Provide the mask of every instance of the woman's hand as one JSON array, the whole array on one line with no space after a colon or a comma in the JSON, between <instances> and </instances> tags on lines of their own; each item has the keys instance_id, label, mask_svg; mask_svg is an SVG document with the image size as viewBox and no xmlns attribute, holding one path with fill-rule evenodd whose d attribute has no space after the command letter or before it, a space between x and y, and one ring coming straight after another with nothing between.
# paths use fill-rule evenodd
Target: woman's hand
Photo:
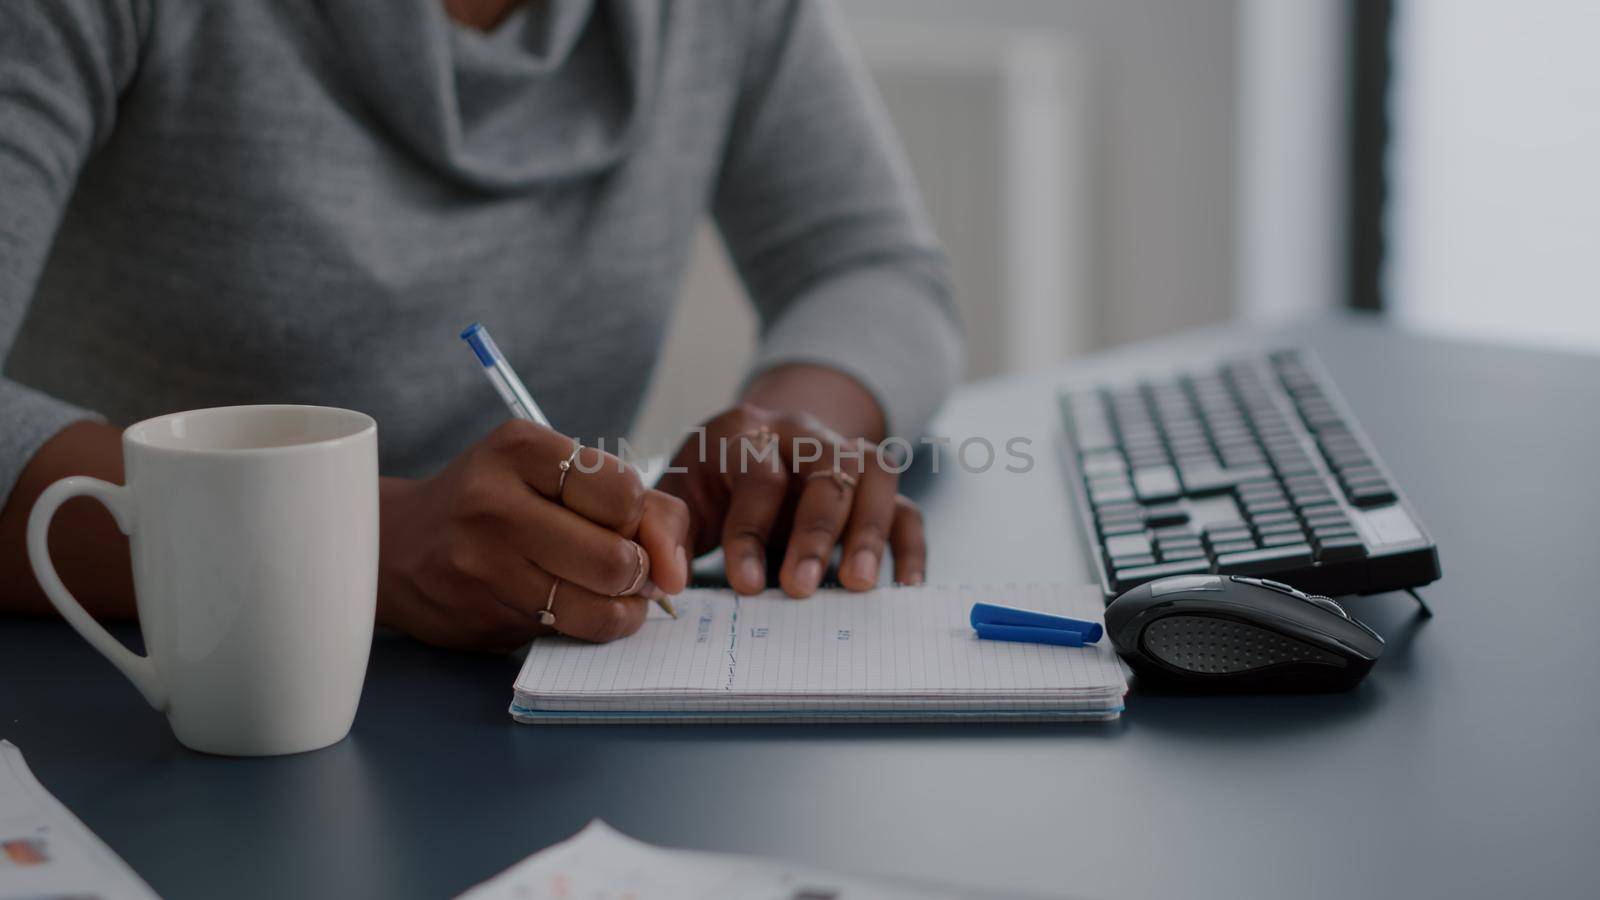
<instances>
[{"instance_id":1,"label":"woman's hand","mask_svg":"<svg viewBox=\"0 0 1600 900\"><path fill-rule=\"evenodd\" d=\"M899 468L872 441L846 439L806 414L781 414L746 403L704 423L704 440L693 434L677 452L658 488L687 502L693 551L697 555L723 546L729 583L739 593L752 594L766 588L769 550L785 547L778 580L789 596L809 597L818 587L836 544L844 546L839 579L848 590L863 591L875 587L885 549L893 551L896 582L915 585L924 578L925 548L921 515L915 505L897 493Z\"/></svg>"},{"instance_id":2,"label":"woman's hand","mask_svg":"<svg viewBox=\"0 0 1600 900\"><path fill-rule=\"evenodd\" d=\"M682 500L644 488L636 472L612 456L586 446L562 483L562 463L572 454L574 439L529 422L514 420L495 430L434 477L422 481L383 478L380 491L381 537L378 620L430 643L457 648L510 649L551 630L586 640L606 642L635 632L644 621L648 600L683 590L690 575L686 539L690 518ZM558 578L551 606L554 628L539 623Z\"/></svg>"}]
</instances>

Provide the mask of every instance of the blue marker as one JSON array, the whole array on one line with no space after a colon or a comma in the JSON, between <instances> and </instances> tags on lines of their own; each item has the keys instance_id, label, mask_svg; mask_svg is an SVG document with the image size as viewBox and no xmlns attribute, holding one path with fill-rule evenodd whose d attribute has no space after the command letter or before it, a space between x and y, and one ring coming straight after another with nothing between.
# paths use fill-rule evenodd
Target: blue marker
<instances>
[{"instance_id":1,"label":"blue marker","mask_svg":"<svg viewBox=\"0 0 1600 900\"><path fill-rule=\"evenodd\" d=\"M488 332L481 324L475 322L461 332L460 337L470 345L482 365L484 373L515 417L531 421L550 429L551 424L514 371L504 357Z\"/></svg>"},{"instance_id":2,"label":"blue marker","mask_svg":"<svg viewBox=\"0 0 1600 900\"><path fill-rule=\"evenodd\" d=\"M1100 623L986 603L976 603L972 608L969 619L972 626L982 639L1054 644L1065 646L1081 646L1098 642L1103 634L1103 627Z\"/></svg>"},{"instance_id":3,"label":"blue marker","mask_svg":"<svg viewBox=\"0 0 1600 900\"><path fill-rule=\"evenodd\" d=\"M1085 646L1085 633L1064 629L1057 629L1002 625L987 623L980 623L974 626L980 639L1045 644L1076 647Z\"/></svg>"}]
</instances>

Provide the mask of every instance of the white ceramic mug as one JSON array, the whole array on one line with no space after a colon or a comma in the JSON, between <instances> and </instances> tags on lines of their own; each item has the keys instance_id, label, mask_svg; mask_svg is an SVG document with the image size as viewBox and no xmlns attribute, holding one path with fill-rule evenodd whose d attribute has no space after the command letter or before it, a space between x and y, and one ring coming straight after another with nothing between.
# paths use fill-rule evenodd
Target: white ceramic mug
<instances>
[{"instance_id":1,"label":"white ceramic mug","mask_svg":"<svg viewBox=\"0 0 1600 900\"><path fill-rule=\"evenodd\" d=\"M321 407L275 405L214 408L162 416L130 426L123 434L126 488L88 477L67 477L46 489L29 515L27 539L30 561L48 597L72 626L130 678L153 707L166 713L179 741L196 750L227 755L268 755L307 751L338 742L349 732L359 700L374 628L378 551L377 424L364 413ZM77 495L93 496L109 508L131 544L137 610L148 655L135 655L92 619L61 583L47 553L47 529L58 506Z\"/></svg>"}]
</instances>

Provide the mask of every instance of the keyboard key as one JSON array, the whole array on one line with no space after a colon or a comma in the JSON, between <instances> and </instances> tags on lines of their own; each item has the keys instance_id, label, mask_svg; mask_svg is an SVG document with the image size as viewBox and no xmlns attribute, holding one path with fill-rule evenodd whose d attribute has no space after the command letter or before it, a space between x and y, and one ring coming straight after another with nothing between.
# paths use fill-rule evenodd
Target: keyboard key
<instances>
[{"instance_id":1,"label":"keyboard key","mask_svg":"<svg viewBox=\"0 0 1600 900\"><path fill-rule=\"evenodd\" d=\"M1196 559L1204 559L1208 556L1199 545L1187 546L1170 550L1162 549L1162 560L1167 561L1172 561Z\"/></svg>"},{"instance_id":2,"label":"keyboard key","mask_svg":"<svg viewBox=\"0 0 1600 900\"><path fill-rule=\"evenodd\" d=\"M1294 501L1296 508L1303 515L1312 515L1331 511L1342 512L1335 496L1319 494L1315 495L1308 495L1306 499Z\"/></svg>"},{"instance_id":3,"label":"keyboard key","mask_svg":"<svg viewBox=\"0 0 1600 900\"><path fill-rule=\"evenodd\" d=\"M1288 522L1256 523L1257 532L1261 535L1290 533L1298 535L1304 533L1297 522Z\"/></svg>"},{"instance_id":4,"label":"keyboard key","mask_svg":"<svg viewBox=\"0 0 1600 900\"><path fill-rule=\"evenodd\" d=\"M1326 438L1319 442L1325 456L1334 462L1337 469L1369 468L1372 462L1365 449L1357 440L1349 436L1342 436L1335 438Z\"/></svg>"},{"instance_id":5,"label":"keyboard key","mask_svg":"<svg viewBox=\"0 0 1600 900\"><path fill-rule=\"evenodd\" d=\"M1130 501L1136 498L1131 485L1116 485L1100 484L1089 487L1090 500L1097 507L1109 503Z\"/></svg>"},{"instance_id":6,"label":"keyboard key","mask_svg":"<svg viewBox=\"0 0 1600 900\"><path fill-rule=\"evenodd\" d=\"M1173 499L1181 495L1181 488L1176 470L1170 465L1134 469L1133 482L1136 492L1141 500L1147 503Z\"/></svg>"},{"instance_id":7,"label":"keyboard key","mask_svg":"<svg viewBox=\"0 0 1600 900\"><path fill-rule=\"evenodd\" d=\"M1311 565L1312 559L1312 547L1302 542L1256 550L1219 554L1216 559L1218 573L1226 574L1252 574L1268 573Z\"/></svg>"},{"instance_id":8,"label":"keyboard key","mask_svg":"<svg viewBox=\"0 0 1600 900\"><path fill-rule=\"evenodd\" d=\"M1300 516L1308 521L1320 519L1326 519L1347 520L1347 516L1341 507L1331 502L1304 506L1299 508Z\"/></svg>"},{"instance_id":9,"label":"keyboard key","mask_svg":"<svg viewBox=\"0 0 1600 900\"><path fill-rule=\"evenodd\" d=\"M1082 472L1086 479L1109 475L1121 475L1127 470L1127 464L1120 452L1107 450L1083 455L1081 463Z\"/></svg>"},{"instance_id":10,"label":"keyboard key","mask_svg":"<svg viewBox=\"0 0 1600 900\"><path fill-rule=\"evenodd\" d=\"M1291 498L1294 506L1299 509L1305 509L1335 503L1334 495L1326 491L1304 492Z\"/></svg>"},{"instance_id":11,"label":"keyboard key","mask_svg":"<svg viewBox=\"0 0 1600 900\"><path fill-rule=\"evenodd\" d=\"M1250 522L1258 528L1282 523L1297 524L1299 519L1292 513L1287 511L1276 511L1253 516Z\"/></svg>"},{"instance_id":12,"label":"keyboard key","mask_svg":"<svg viewBox=\"0 0 1600 900\"><path fill-rule=\"evenodd\" d=\"M1143 534L1126 534L1107 538L1104 543L1107 555L1113 558L1143 556L1152 554L1152 547L1150 542Z\"/></svg>"},{"instance_id":13,"label":"keyboard key","mask_svg":"<svg viewBox=\"0 0 1600 900\"><path fill-rule=\"evenodd\" d=\"M1300 447L1297 433L1286 419L1274 413L1269 417L1258 416L1255 420L1257 432L1268 447L1279 446L1287 447L1291 446Z\"/></svg>"},{"instance_id":14,"label":"keyboard key","mask_svg":"<svg viewBox=\"0 0 1600 900\"><path fill-rule=\"evenodd\" d=\"M1393 491L1388 484L1356 487L1346 494L1355 506L1363 508L1385 505L1395 502L1397 498Z\"/></svg>"},{"instance_id":15,"label":"keyboard key","mask_svg":"<svg viewBox=\"0 0 1600 900\"><path fill-rule=\"evenodd\" d=\"M1281 476L1292 476L1317 472L1316 466L1309 457L1303 454L1298 454L1293 456L1282 458L1274 458L1272 461L1276 469Z\"/></svg>"},{"instance_id":16,"label":"keyboard key","mask_svg":"<svg viewBox=\"0 0 1600 900\"><path fill-rule=\"evenodd\" d=\"M1345 484L1366 484L1366 482L1381 482L1381 480L1389 480L1389 477L1371 466L1348 466L1339 470L1339 480Z\"/></svg>"},{"instance_id":17,"label":"keyboard key","mask_svg":"<svg viewBox=\"0 0 1600 900\"><path fill-rule=\"evenodd\" d=\"M1316 437L1317 443L1325 449L1332 451L1361 450L1361 443L1347 427L1341 425L1337 427L1327 427L1320 429Z\"/></svg>"},{"instance_id":18,"label":"keyboard key","mask_svg":"<svg viewBox=\"0 0 1600 900\"><path fill-rule=\"evenodd\" d=\"M1149 506L1146 511L1146 520L1152 527L1159 527L1180 525L1188 521L1189 513L1181 506L1175 505Z\"/></svg>"},{"instance_id":19,"label":"keyboard key","mask_svg":"<svg viewBox=\"0 0 1600 900\"><path fill-rule=\"evenodd\" d=\"M1150 447L1160 449L1164 443L1159 430L1152 424L1140 424L1136 425L1123 421L1121 432L1123 447Z\"/></svg>"},{"instance_id":20,"label":"keyboard key","mask_svg":"<svg viewBox=\"0 0 1600 900\"><path fill-rule=\"evenodd\" d=\"M1323 514L1304 518L1305 523L1311 528L1333 527L1344 528L1352 527L1349 519L1342 512L1335 512Z\"/></svg>"},{"instance_id":21,"label":"keyboard key","mask_svg":"<svg viewBox=\"0 0 1600 900\"><path fill-rule=\"evenodd\" d=\"M1285 532L1267 533L1260 536L1259 543L1263 548L1299 543L1305 541L1305 536L1303 532L1296 530L1292 532Z\"/></svg>"},{"instance_id":22,"label":"keyboard key","mask_svg":"<svg viewBox=\"0 0 1600 900\"><path fill-rule=\"evenodd\" d=\"M1385 480L1385 476L1377 469L1369 465L1342 468L1339 473L1341 480L1348 482L1380 481Z\"/></svg>"},{"instance_id":23,"label":"keyboard key","mask_svg":"<svg viewBox=\"0 0 1600 900\"><path fill-rule=\"evenodd\" d=\"M1085 478L1085 482L1090 489L1123 486L1131 486L1131 481L1124 472L1112 474L1100 475Z\"/></svg>"},{"instance_id":24,"label":"keyboard key","mask_svg":"<svg viewBox=\"0 0 1600 900\"><path fill-rule=\"evenodd\" d=\"M1364 558L1367 552L1364 542L1353 534L1345 537L1336 537L1316 541L1316 555L1318 560L1324 562L1333 562L1341 560Z\"/></svg>"},{"instance_id":25,"label":"keyboard key","mask_svg":"<svg viewBox=\"0 0 1600 900\"><path fill-rule=\"evenodd\" d=\"M1264 499L1262 500L1245 500L1242 504L1248 515L1253 516L1268 513L1290 510L1290 505L1286 499Z\"/></svg>"},{"instance_id":26,"label":"keyboard key","mask_svg":"<svg viewBox=\"0 0 1600 900\"><path fill-rule=\"evenodd\" d=\"M1207 416L1214 440L1220 445L1242 440L1253 440L1253 433L1243 417L1236 412L1230 404L1223 402L1216 404L1216 409Z\"/></svg>"},{"instance_id":27,"label":"keyboard key","mask_svg":"<svg viewBox=\"0 0 1600 900\"><path fill-rule=\"evenodd\" d=\"M1136 469L1142 466L1156 466L1165 465L1168 458L1167 446L1158 438L1149 443L1135 442L1126 442L1123 447L1131 468Z\"/></svg>"},{"instance_id":28,"label":"keyboard key","mask_svg":"<svg viewBox=\"0 0 1600 900\"><path fill-rule=\"evenodd\" d=\"M1239 497L1244 500L1259 499L1282 499L1286 496L1276 481L1256 481L1240 485L1238 492Z\"/></svg>"},{"instance_id":29,"label":"keyboard key","mask_svg":"<svg viewBox=\"0 0 1600 900\"><path fill-rule=\"evenodd\" d=\"M1336 537L1351 536L1357 533L1353 526L1348 523L1309 526L1308 529L1313 539L1318 540Z\"/></svg>"},{"instance_id":30,"label":"keyboard key","mask_svg":"<svg viewBox=\"0 0 1600 900\"><path fill-rule=\"evenodd\" d=\"M1101 522L1101 534L1108 537L1115 535L1132 534L1139 534L1144 532L1145 526L1142 521L1136 520L1125 519L1121 520L1113 520L1109 522Z\"/></svg>"},{"instance_id":31,"label":"keyboard key","mask_svg":"<svg viewBox=\"0 0 1600 900\"><path fill-rule=\"evenodd\" d=\"M1175 553L1186 553L1192 550L1204 553L1201 543L1195 539L1187 540L1157 541L1157 548L1159 553L1164 556L1169 556Z\"/></svg>"},{"instance_id":32,"label":"keyboard key","mask_svg":"<svg viewBox=\"0 0 1600 900\"><path fill-rule=\"evenodd\" d=\"M1208 529L1206 533L1206 540L1213 544L1225 543L1235 541L1252 539L1252 531L1246 527L1218 529Z\"/></svg>"},{"instance_id":33,"label":"keyboard key","mask_svg":"<svg viewBox=\"0 0 1600 900\"><path fill-rule=\"evenodd\" d=\"M1236 468L1225 468L1214 466L1199 466L1180 468L1180 474L1186 493L1193 495L1221 492L1229 490L1243 482L1272 477L1272 469L1263 465Z\"/></svg>"},{"instance_id":34,"label":"keyboard key","mask_svg":"<svg viewBox=\"0 0 1600 900\"><path fill-rule=\"evenodd\" d=\"M1338 537L1353 536L1357 534L1355 528L1347 523L1312 526L1311 532L1313 537L1318 540L1330 539Z\"/></svg>"},{"instance_id":35,"label":"keyboard key","mask_svg":"<svg viewBox=\"0 0 1600 900\"><path fill-rule=\"evenodd\" d=\"M1344 496L1352 498L1358 493L1369 493L1378 494L1389 493L1392 497L1392 488L1388 481L1366 481L1368 482L1348 483L1343 486Z\"/></svg>"},{"instance_id":36,"label":"keyboard key","mask_svg":"<svg viewBox=\"0 0 1600 900\"><path fill-rule=\"evenodd\" d=\"M1251 448L1244 450L1220 450L1219 453L1224 465L1231 468L1263 465L1267 460L1266 455L1258 450Z\"/></svg>"},{"instance_id":37,"label":"keyboard key","mask_svg":"<svg viewBox=\"0 0 1600 900\"><path fill-rule=\"evenodd\" d=\"M1137 502L1104 503L1096 507L1096 515L1100 517L1134 517L1143 519L1145 515L1145 507Z\"/></svg>"},{"instance_id":38,"label":"keyboard key","mask_svg":"<svg viewBox=\"0 0 1600 900\"><path fill-rule=\"evenodd\" d=\"M1120 593L1145 582L1176 575L1208 573L1211 569L1211 562L1204 558L1176 561L1152 565L1117 568L1113 576L1113 590Z\"/></svg>"},{"instance_id":39,"label":"keyboard key","mask_svg":"<svg viewBox=\"0 0 1600 900\"><path fill-rule=\"evenodd\" d=\"M1212 553L1220 559L1225 556L1254 550L1257 546L1253 539L1237 539L1223 542L1214 542L1211 547Z\"/></svg>"}]
</instances>

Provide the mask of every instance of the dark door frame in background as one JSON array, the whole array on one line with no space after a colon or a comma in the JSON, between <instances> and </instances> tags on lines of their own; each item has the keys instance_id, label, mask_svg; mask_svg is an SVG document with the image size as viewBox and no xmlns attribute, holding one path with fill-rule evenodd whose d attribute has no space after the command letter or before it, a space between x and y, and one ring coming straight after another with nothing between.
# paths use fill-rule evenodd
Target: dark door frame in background
<instances>
[{"instance_id":1,"label":"dark door frame in background","mask_svg":"<svg viewBox=\"0 0 1600 900\"><path fill-rule=\"evenodd\" d=\"M1359 310L1383 310L1382 275L1385 245L1384 216L1387 194L1385 158L1389 137L1388 99L1393 66L1391 42L1394 0L1350 0L1349 51L1348 181L1349 189L1347 231L1348 305Z\"/></svg>"}]
</instances>

